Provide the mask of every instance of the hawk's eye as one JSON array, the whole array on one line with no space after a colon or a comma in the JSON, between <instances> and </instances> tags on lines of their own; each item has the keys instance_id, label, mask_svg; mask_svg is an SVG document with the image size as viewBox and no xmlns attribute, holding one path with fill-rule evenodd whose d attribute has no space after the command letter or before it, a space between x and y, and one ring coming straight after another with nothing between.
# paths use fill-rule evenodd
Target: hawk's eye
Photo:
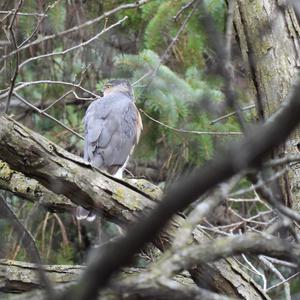
<instances>
[{"instance_id":1,"label":"hawk's eye","mask_svg":"<svg viewBox=\"0 0 300 300\"><path fill-rule=\"evenodd\" d=\"M105 89L108 89L112 87L112 85L110 84L106 84L105 87Z\"/></svg>"}]
</instances>

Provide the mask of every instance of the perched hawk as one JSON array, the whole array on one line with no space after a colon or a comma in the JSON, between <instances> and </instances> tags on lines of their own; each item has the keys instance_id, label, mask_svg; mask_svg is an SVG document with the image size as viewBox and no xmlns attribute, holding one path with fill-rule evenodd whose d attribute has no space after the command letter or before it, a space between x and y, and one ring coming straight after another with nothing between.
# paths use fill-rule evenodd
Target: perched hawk
<instances>
[{"instance_id":1,"label":"perched hawk","mask_svg":"<svg viewBox=\"0 0 300 300\"><path fill-rule=\"evenodd\" d=\"M118 178L122 178L123 171L128 161L130 155L133 151L135 146L138 142L142 128L142 122L141 117L134 103L133 92L131 85L125 80L111 80L104 87L104 96L92 102L86 112L84 119L85 132L84 151L84 159L91 163L91 165L107 172ZM92 214L80 206L77 210L77 219L89 218Z\"/></svg>"}]
</instances>

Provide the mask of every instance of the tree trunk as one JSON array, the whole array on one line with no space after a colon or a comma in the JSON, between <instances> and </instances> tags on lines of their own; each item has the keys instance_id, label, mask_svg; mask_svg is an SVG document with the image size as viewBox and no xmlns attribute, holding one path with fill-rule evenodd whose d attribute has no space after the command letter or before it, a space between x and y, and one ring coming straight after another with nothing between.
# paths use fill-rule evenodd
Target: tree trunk
<instances>
[{"instance_id":1,"label":"tree trunk","mask_svg":"<svg viewBox=\"0 0 300 300\"><path fill-rule=\"evenodd\" d=\"M260 120L266 120L281 106L283 101L288 94L297 76L300 64L299 53L300 47L299 43L300 29L294 10L283 1L265 0L235 0L234 23L242 55L249 79L253 97L256 101L257 113ZM279 181L285 204L292 206L299 211L300 209L300 187L299 183L300 173L300 163L294 163L289 170L289 172L282 176ZM299 153L300 133L299 128L291 135L286 144L279 148L274 155L281 157L287 154Z\"/></svg>"}]
</instances>

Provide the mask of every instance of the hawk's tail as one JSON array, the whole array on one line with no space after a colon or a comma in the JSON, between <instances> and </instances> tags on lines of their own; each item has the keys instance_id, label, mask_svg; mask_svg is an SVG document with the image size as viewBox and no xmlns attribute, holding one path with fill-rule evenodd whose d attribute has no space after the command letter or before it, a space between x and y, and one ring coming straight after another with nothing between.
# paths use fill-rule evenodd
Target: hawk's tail
<instances>
[{"instance_id":1,"label":"hawk's tail","mask_svg":"<svg viewBox=\"0 0 300 300\"><path fill-rule=\"evenodd\" d=\"M76 209L76 218L79 220L85 220L89 222L91 222L95 220L96 216L97 215L92 212L80 206L79 205Z\"/></svg>"}]
</instances>

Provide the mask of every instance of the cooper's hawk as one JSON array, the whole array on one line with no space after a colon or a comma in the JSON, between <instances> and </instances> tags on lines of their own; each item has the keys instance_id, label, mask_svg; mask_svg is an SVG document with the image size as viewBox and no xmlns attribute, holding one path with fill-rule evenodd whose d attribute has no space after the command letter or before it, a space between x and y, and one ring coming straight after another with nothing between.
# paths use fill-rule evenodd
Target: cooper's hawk
<instances>
[{"instance_id":1,"label":"cooper's hawk","mask_svg":"<svg viewBox=\"0 0 300 300\"><path fill-rule=\"evenodd\" d=\"M123 171L128 161L130 155L133 151L135 146L138 142L142 128L142 122L141 117L134 103L133 90L130 84L125 80L111 80L104 87L104 96L92 102L86 112L84 119L85 132L84 151L84 158L93 166L106 171L118 178L122 178ZM82 219L91 216L90 212L79 206L77 210L77 218Z\"/></svg>"}]
</instances>

